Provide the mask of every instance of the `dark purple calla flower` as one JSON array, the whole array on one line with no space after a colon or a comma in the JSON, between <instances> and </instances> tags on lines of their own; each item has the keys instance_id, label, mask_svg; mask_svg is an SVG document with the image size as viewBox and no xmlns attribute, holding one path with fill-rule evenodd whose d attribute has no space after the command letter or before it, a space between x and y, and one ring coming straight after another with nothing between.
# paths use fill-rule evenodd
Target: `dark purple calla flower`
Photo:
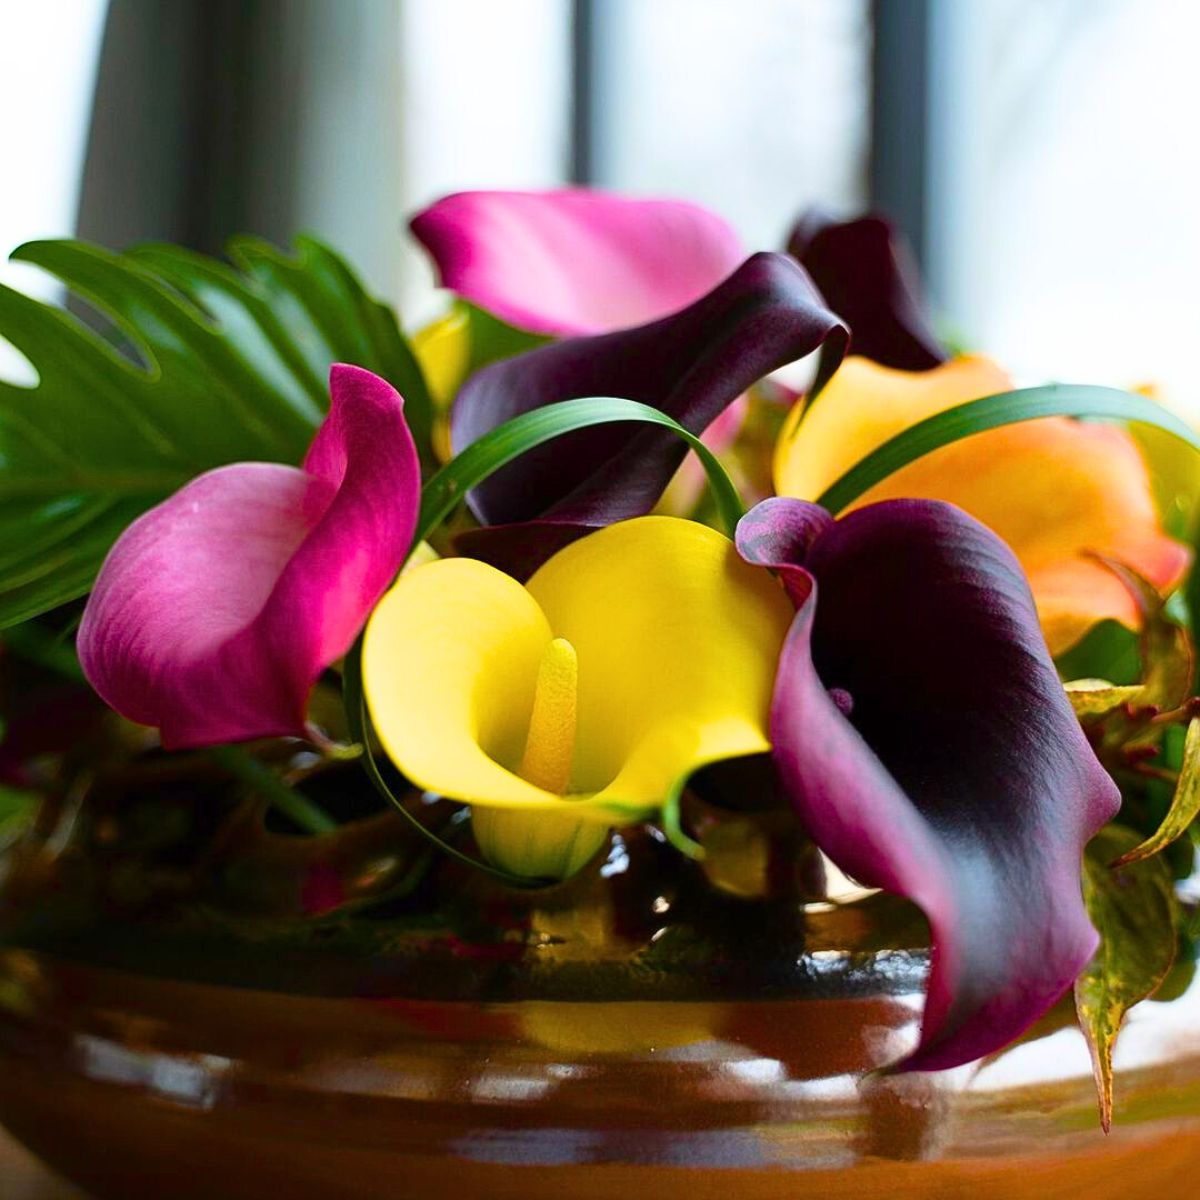
<instances>
[{"instance_id":1,"label":"dark purple calla flower","mask_svg":"<svg viewBox=\"0 0 1200 1200\"><path fill-rule=\"evenodd\" d=\"M746 389L767 374L826 345L831 347L814 387L821 387L844 354L848 334L842 322L827 308L805 271L784 254L755 254L705 297L679 312L646 325L601 335L569 338L482 369L459 392L452 416L452 440L456 452L518 414L563 400L591 396L615 396L636 400L659 408L699 435ZM668 432L625 423L572 433L525 455L487 480L470 497L473 510L487 528L463 536L460 548L521 577L556 550L591 529L650 512L683 459L687 447Z\"/></svg>"},{"instance_id":2,"label":"dark purple calla flower","mask_svg":"<svg viewBox=\"0 0 1200 1200\"><path fill-rule=\"evenodd\" d=\"M870 505L836 521L810 502L780 498L762 502L743 519L737 535L745 559L777 570L799 609L779 662L770 731L781 779L800 817L817 844L850 876L916 901L931 922L933 960L920 1043L904 1067L932 1070L969 1062L1009 1043L1059 999L1092 956L1098 941L1080 897L1082 847L1119 808L1119 792L1096 759L1073 714L1042 637L1029 587L1014 556L995 535L957 508L937 501L903 500Z\"/></svg>"},{"instance_id":3,"label":"dark purple calla flower","mask_svg":"<svg viewBox=\"0 0 1200 1200\"><path fill-rule=\"evenodd\" d=\"M828 303L851 327L853 352L892 368L913 371L930 369L951 357L932 330L922 293L917 268L906 245L886 219L870 215L846 222L837 221L815 208L805 213L795 225L788 241L788 251L806 268Z\"/></svg>"}]
</instances>

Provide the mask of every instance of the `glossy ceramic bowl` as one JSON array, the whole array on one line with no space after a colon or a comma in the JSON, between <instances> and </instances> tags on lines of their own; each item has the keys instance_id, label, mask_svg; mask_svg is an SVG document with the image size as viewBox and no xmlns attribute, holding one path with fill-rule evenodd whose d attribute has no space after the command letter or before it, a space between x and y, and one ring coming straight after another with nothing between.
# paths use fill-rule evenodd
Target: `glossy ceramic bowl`
<instances>
[{"instance_id":1,"label":"glossy ceramic bowl","mask_svg":"<svg viewBox=\"0 0 1200 1200\"><path fill-rule=\"evenodd\" d=\"M358 1200L368 1198L611 1197L845 1197L1098 1198L1131 1199L1188 1195L1200 1168L1200 986L1137 1010L1121 1049L1116 1125L1108 1137L1099 1130L1087 1054L1078 1031L1068 1027L1016 1046L988 1063L934 1075L862 1076L912 1039L915 998L887 987L878 994L759 1001L528 1001L501 1003L315 997L157 979L10 950L0 975L0 1120L33 1151L99 1198Z\"/></svg>"},{"instance_id":2,"label":"glossy ceramic bowl","mask_svg":"<svg viewBox=\"0 0 1200 1200\"><path fill-rule=\"evenodd\" d=\"M836 905L805 900L802 873L777 870L751 825L721 835L738 852L698 868L645 833L618 837L584 874L556 889L515 894L447 864L414 872L414 834L396 815L356 822L327 839L283 838L236 814L210 838L157 799L148 825L129 802L113 815L60 805L5 859L0 918L0 1121L33 1151L100 1200L264 1200L408 1200L514 1198L756 1200L760 1197L1156 1200L1189 1194L1200 1171L1200 986L1184 961L1154 1000L1136 1008L1118 1050L1114 1132L1100 1131L1088 1053L1067 1004L995 1059L936 1074L893 1075L878 1071L915 1043L926 965L920 917L880 895Z\"/></svg>"}]
</instances>

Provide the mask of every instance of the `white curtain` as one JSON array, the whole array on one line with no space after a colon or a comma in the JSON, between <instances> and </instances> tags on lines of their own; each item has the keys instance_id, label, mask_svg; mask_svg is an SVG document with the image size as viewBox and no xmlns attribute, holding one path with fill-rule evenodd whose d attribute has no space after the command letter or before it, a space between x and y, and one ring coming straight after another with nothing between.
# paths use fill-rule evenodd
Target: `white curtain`
<instances>
[{"instance_id":1,"label":"white curtain","mask_svg":"<svg viewBox=\"0 0 1200 1200\"><path fill-rule=\"evenodd\" d=\"M56 294L55 285L41 273L7 262L7 256L18 244L34 238L71 235L74 231L92 97L107 0L44 0L37 4L12 0L0 5L0 281L44 297ZM0 377L25 379L29 368L6 343L0 340Z\"/></svg>"},{"instance_id":2,"label":"white curtain","mask_svg":"<svg viewBox=\"0 0 1200 1200\"><path fill-rule=\"evenodd\" d=\"M946 0L940 170L937 186L939 249L933 283L943 306L971 344L989 350L1031 381L1049 377L1126 386L1154 381L1165 398L1193 418L1200 417L1200 373L1195 348L1200 326L1200 219L1200 141L1196 129L1200 82L1195 59L1200 37L1200 5L1172 0L979 0L959 5Z\"/></svg>"}]
</instances>

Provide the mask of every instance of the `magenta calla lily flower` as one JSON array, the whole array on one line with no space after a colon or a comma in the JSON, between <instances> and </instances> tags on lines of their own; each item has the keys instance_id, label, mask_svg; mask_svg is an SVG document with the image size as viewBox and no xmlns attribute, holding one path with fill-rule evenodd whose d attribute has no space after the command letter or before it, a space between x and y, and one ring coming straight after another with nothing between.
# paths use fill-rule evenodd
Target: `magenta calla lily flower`
<instances>
[{"instance_id":1,"label":"magenta calla lily flower","mask_svg":"<svg viewBox=\"0 0 1200 1200\"><path fill-rule=\"evenodd\" d=\"M816 208L804 214L792 229L787 250L807 269L831 308L848 323L852 332L852 352L886 366L909 371L930 370L950 357L931 327L916 265L910 251L888 221L873 214L840 223Z\"/></svg>"},{"instance_id":2,"label":"magenta calla lily flower","mask_svg":"<svg viewBox=\"0 0 1200 1200\"><path fill-rule=\"evenodd\" d=\"M637 328L588 337L569 338L487 366L471 377L460 391L452 412L451 433L456 452L516 415L560 401L585 396L617 396L658 407L696 435L709 428L750 386L771 372L826 345L830 348L814 386L821 387L844 354L848 336L844 324L827 308L805 271L786 255L759 252L689 308ZM620 423L564 436L500 469L470 494L471 508L487 527L461 537L460 548L521 578L563 546L593 529L651 511L684 458L686 446L669 432Z\"/></svg>"},{"instance_id":3,"label":"magenta calla lily flower","mask_svg":"<svg viewBox=\"0 0 1200 1200\"><path fill-rule=\"evenodd\" d=\"M776 570L799 609L781 655L773 701L770 736L783 785L809 834L834 862L856 879L911 899L923 908L932 929L933 959L920 1042L905 1068L933 1070L966 1063L1005 1046L1057 1002L1089 960L1098 944L1082 903L1080 880L1082 847L1119 808L1119 793L1085 739L1049 657L1026 580L1014 556L995 535L960 510L941 502L898 500L867 506L835 522L823 509L801 500L773 499L756 506L740 523L737 542L744 558Z\"/></svg>"},{"instance_id":4,"label":"magenta calla lily flower","mask_svg":"<svg viewBox=\"0 0 1200 1200\"><path fill-rule=\"evenodd\" d=\"M538 192L482 191L458 193L439 200L412 219L411 230L433 256L444 287L520 329L551 335L593 334L644 324L686 307L708 292L737 267L743 256L736 233L720 217L696 205L678 200L636 199L587 189L564 189Z\"/></svg>"},{"instance_id":5,"label":"magenta calla lily flower","mask_svg":"<svg viewBox=\"0 0 1200 1200\"><path fill-rule=\"evenodd\" d=\"M360 368L335 364L330 373L331 408L300 469L269 463L240 463L206 472L132 524L109 552L87 606L77 642L86 677L109 704L129 719L159 728L164 746L173 749L305 732L307 696L322 670L346 652L409 552L419 507L420 470L400 396L387 382Z\"/></svg>"}]
</instances>

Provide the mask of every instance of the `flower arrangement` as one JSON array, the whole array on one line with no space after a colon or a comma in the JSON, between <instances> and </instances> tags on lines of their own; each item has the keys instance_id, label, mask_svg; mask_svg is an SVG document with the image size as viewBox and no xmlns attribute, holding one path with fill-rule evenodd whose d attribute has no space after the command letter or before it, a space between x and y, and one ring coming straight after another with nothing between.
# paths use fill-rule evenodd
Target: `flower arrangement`
<instances>
[{"instance_id":1,"label":"flower arrangement","mask_svg":"<svg viewBox=\"0 0 1200 1200\"><path fill-rule=\"evenodd\" d=\"M1018 1038L1071 990L1094 1053L1104 1123L1112 1113L1111 1050L1126 1011L1190 958L1195 919L1175 887L1193 869L1192 824L1200 809L1200 705L1193 699L1195 590L1189 534L1200 472L1170 446L1200 438L1148 396L1074 384L1021 388L990 358L951 352L932 329L911 264L884 220L804 217L783 253L746 254L724 221L690 204L572 191L451 195L412 221L453 300L445 315L409 339L331 251L306 239L292 258L250 239L233 244L229 265L166 246L112 254L74 242L29 244L15 255L57 275L106 318L101 332L10 290L0 290L0 331L34 366L37 386L0 385L0 622L8 658L86 681L139 735L137 754L211 752L312 835L335 826L271 748L301 745L313 763L350 762L437 847L513 889L542 887L580 872L619 829L649 825L678 856L704 857L707 829L688 814L691 780L718 763L744 792L769 773L792 846L812 844L853 881L913 901L927 917L933 949L919 1043L897 1067L930 1071L977 1060ZM26 721L12 704L0 767L7 818L18 824L77 735L69 722ZM397 779L454 805L454 828L423 824L398 795Z\"/></svg>"}]
</instances>

